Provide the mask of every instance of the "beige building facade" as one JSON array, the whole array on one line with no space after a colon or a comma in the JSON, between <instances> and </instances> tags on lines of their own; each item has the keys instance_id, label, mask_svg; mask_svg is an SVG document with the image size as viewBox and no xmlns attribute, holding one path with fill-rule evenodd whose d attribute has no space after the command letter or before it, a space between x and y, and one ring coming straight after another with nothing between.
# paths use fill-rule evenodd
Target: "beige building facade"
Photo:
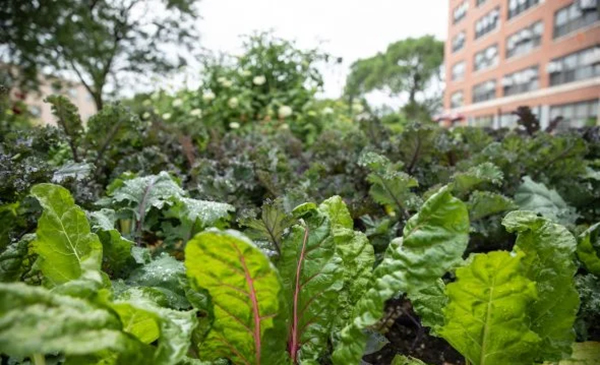
<instances>
[{"instance_id":1,"label":"beige building facade","mask_svg":"<svg viewBox=\"0 0 600 365\"><path fill-rule=\"evenodd\" d=\"M48 96L54 94L60 94L68 97L73 104L78 107L81 118L85 122L93 115L97 112L95 103L92 97L83 84L75 82L58 79L52 77L40 75L40 85L38 91L22 92L18 90L11 90L11 96L13 99L23 101L31 115L38 120L41 124L56 125L56 118L53 116L50 104L43 101Z\"/></svg>"},{"instance_id":2,"label":"beige building facade","mask_svg":"<svg viewBox=\"0 0 600 365\"><path fill-rule=\"evenodd\" d=\"M516 117L510 113L519 106L528 105L539 118L543 127L559 115L565 118L558 127L562 129L600 123L600 0L450 0L448 40L446 44L446 92L444 98L444 108L447 115L452 115L463 124L495 128L515 126Z\"/></svg>"}]
</instances>

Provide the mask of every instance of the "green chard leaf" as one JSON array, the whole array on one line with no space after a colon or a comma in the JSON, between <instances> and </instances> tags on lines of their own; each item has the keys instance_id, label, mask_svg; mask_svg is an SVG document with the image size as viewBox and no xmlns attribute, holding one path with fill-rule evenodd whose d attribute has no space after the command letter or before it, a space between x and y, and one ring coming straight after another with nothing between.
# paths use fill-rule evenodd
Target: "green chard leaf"
<instances>
[{"instance_id":1,"label":"green chard leaf","mask_svg":"<svg viewBox=\"0 0 600 365\"><path fill-rule=\"evenodd\" d=\"M235 208L229 204L182 197L175 202L165 214L166 218L178 218L179 224L175 226L171 224L163 224L163 228L169 241L181 240L185 243L196 234L209 227L213 227L224 228L225 223L229 220L230 212L235 211Z\"/></svg>"},{"instance_id":2,"label":"green chard leaf","mask_svg":"<svg viewBox=\"0 0 600 365\"><path fill-rule=\"evenodd\" d=\"M335 196L326 200L319 206L319 210L327 215L331 223L331 233L333 237L337 254L342 260L343 287L338 294L338 300L335 326L341 328L349 321L352 309L369 286L375 259L373 247L364 233L353 230L354 223L346 206L340 196ZM335 331L334 335L339 332Z\"/></svg>"},{"instance_id":3,"label":"green chard leaf","mask_svg":"<svg viewBox=\"0 0 600 365\"><path fill-rule=\"evenodd\" d=\"M121 276L131 267L135 265L135 261L132 255L132 249L134 242L123 237L115 227L116 217L114 210L104 208L99 211L90 213L90 220L92 224L92 229L100 239L103 248L102 270L112 276Z\"/></svg>"},{"instance_id":4,"label":"green chard leaf","mask_svg":"<svg viewBox=\"0 0 600 365\"><path fill-rule=\"evenodd\" d=\"M586 269L591 273L600 276L600 223L596 223L578 237L577 255L580 261L584 264Z\"/></svg>"},{"instance_id":5,"label":"green chard leaf","mask_svg":"<svg viewBox=\"0 0 600 365\"><path fill-rule=\"evenodd\" d=\"M332 359L334 364L357 364L363 355L366 341L364 330L376 324L383 314L385 301L395 295L406 293L410 299L414 296L418 298L426 290L437 283L446 272L460 263L468 242L469 223L467 210L465 204L451 195L448 187L444 187L424 203L420 211L408 221L404 229L404 237L391 242L380 265L374 271L371 286L363 295L354 308L351 322L341 331L340 341L333 354ZM425 313L425 302L421 308L421 313ZM435 323L433 318L430 323Z\"/></svg>"},{"instance_id":6,"label":"green chard leaf","mask_svg":"<svg viewBox=\"0 0 600 365\"><path fill-rule=\"evenodd\" d=\"M259 218L249 219L244 219L239 223L248 228L244 233L248 235L251 239L256 240L268 241L272 245L274 250L279 254L281 250L281 242L285 231L295 223L293 217L286 213L279 199L274 201L266 201L261 208L261 214Z\"/></svg>"},{"instance_id":7,"label":"green chard leaf","mask_svg":"<svg viewBox=\"0 0 600 365\"><path fill-rule=\"evenodd\" d=\"M496 214L501 213L518 208L512 200L500 194L486 191L474 191L469 197L467 204L471 221L479 220Z\"/></svg>"},{"instance_id":8,"label":"green chard leaf","mask_svg":"<svg viewBox=\"0 0 600 365\"><path fill-rule=\"evenodd\" d=\"M38 184L31 189L32 195L37 198L44 210L38 222L38 227L36 233L36 239L33 243L33 251L40 256L38 266L50 285L54 286L62 284L80 277L85 270L100 271L102 256L102 245L97 235L92 233L84 211L76 205L68 190L62 187L51 184Z\"/></svg>"},{"instance_id":9,"label":"green chard leaf","mask_svg":"<svg viewBox=\"0 0 600 365\"><path fill-rule=\"evenodd\" d=\"M122 325L117 315L113 312L92 304L85 300L57 294L43 288L29 286L19 283L12 284L0 284L0 352L14 356L28 356L35 354L63 353L68 356L88 355L106 351L117 355L117 364L144 364L146 359L151 357L151 347L143 344L130 335L122 331Z\"/></svg>"},{"instance_id":10,"label":"green chard leaf","mask_svg":"<svg viewBox=\"0 0 600 365\"><path fill-rule=\"evenodd\" d=\"M503 220L503 224L509 232L517 232L517 239L514 250L518 253L522 252L526 255L523 260L524 275L536 284L539 296L537 300L528 307L532 318L530 328L541 337L542 342L535 361L552 360L558 360L568 357L571 351L571 345L575 338L573 327L579 306L579 296L575 287L574 276L577 270L574 260L574 256L577 244L572 234L564 227L539 216L532 212L516 211L508 214Z\"/></svg>"},{"instance_id":11,"label":"green chard leaf","mask_svg":"<svg viewBox=\"0 0 600 365\"><path fill-rule=\"evenodd\" d=\"M576 220L579 217L574 208L570 207L556 191L548 189L544 184L534 182L530 177L525 176L522 183L517 190L515 194L514 200L521 210L528 210L539 214L560 224L566 225L573 224Z\"/></svg>"},{"instance_id":12,"label":"green chard leaf","mask_svg":"<svg viewBox=\"0 0 600 365\"><path fill-rule=\"evenodd\" d=\"M300 219L300 223L292 227L290 233L284 240L282 244L282 253L277 265L281 276L284 296L288 305L289 330L288 349L292 362L296 364L305 362L316 361L327 346L327 341L336 316L336 305L338 301L338 293L343 287L343 275L340 257L336 255L336 247L334 239L331 233L331 222L326 214L322 213L312 202L297 207L293 212Z\"/></svg>"},{"instance_id":13,"label":"green chard leaf","mask_svg":"<svg viewBox=\"0 0 600 365\"><path fill-rule=\"evenodd\" d=\"M418 186L417 180L409 175L401 171L402 164L393 164L384 156L371 152L365 152L360 157L358 164L369 169L370 173L367 177L367 181L372 184L369 193L376 202L382 205L390 206L399 213L403 214L407 217L407 211L415 209L419 207L421 202L417 196L410 190Z\"/></svg>"},{"instance_id":14,"label":"green chard leaf","mask_svg":"<svg viewBox=\"0 0 600 365\"><path fill-rule=\"evenodd\" d=\"M280 315L281 309L281 282L276 271L265 255L246 238L237 232L212 230L200 233L189 241L185 251L187 275L196 287L207 290L211 298L214 309L214 325L199 349L201 358L208 360L215 360L222 357L228 358L235 363L256 365L281 364L285 363L285 340L283 320Z\"/></svg>"},{"instance_id":15,"label":"green chard leaf","mask_svg":"<svg viewBox=\"0 0 600 365\"><path fill-rule=\"evenodd\" d=\"M490 162L486 162L479 165L471 167L468 171L455 174L453 177L454 182L452 183L453 191L459 194L466 194L474 189L486 184L491 185L501 185L504 177L502 171L497 166Z\"/></svg>"},{"instance_id":16,"label":"green chard leaf","mask_svg":"<svg viewBox=\"0 0 600 365\"><path fill-rule=\"evenodd\" d=\"M20 240L11 244L3 251L0 254L0 282L4 282L17 281L22 274L28 270L25 264L28 260L30 243L35 239L35 235L30 234L25 236Z\"/></svg>"},{"instance_id":17,"label":"green chard leaf","mask_svg":"<svg viewBox=\"0 0 600 365\"><path fill-rule=\"evenodd\" d=\"M524 254L513 255L504 251L497 251L486 254L474 254L469 264L456 270L457 281L446 286L448 305L444 308L445 325L437 331L473 365L532 365L534 358L532 352L542 340L529 327L528 307L533 304L537 297L535 284L525 276L522 262Z\"/></svg>"}]
</instances>

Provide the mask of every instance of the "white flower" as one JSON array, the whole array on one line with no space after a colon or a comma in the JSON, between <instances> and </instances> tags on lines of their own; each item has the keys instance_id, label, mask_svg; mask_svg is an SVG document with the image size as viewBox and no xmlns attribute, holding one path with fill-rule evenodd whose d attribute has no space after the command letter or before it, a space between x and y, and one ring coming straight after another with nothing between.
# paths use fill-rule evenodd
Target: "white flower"
<instances>
[{"instance_id":1,"label":"white flower","mask_svg":"<svg viewBox=\"0 0 600 365\"><path fill-rule=\"evenodd\" d=\"M244 77L248 77L252 75L252 72L248 70L241 70L240 69L239 74Z\"/></svg>"},{"instance_id":2,"label":"white flower","mask_svg":"<svg viewBox=\"0 0 600 365\"><path fill-rule=\"evenodd\" d=\"M150 114L149 112L145 112L144 114L143 112L142 118L145 119L149 119L151 115Z\"/></svg>"},{"instance_id":3,"label":"white flower","mask_svg":"<svg viewBox=\"0 0 600 365\"><path fill-rule=\"evenodd\" d=\"M176 108L181 106L183 104L183 100L179 99L175 99L172 103L172 106Z\"/></svg>"},{"instance_id":4,"label":"white flower","mask_svg":"<svg viewBox=\"0 0 600 365\"><path fill-rule=\"evenodd\" d=\"M291 107L284 105L282 106L280 106L278 110L278 116L283 119L284 118L291 116L293 113L293 111Z\"/></svg>"},{"instance_id":5,"label":"white flower","mask_svg":"<svg viewBox=\"0 0 600 365\"><path fill-rule=\"evenodd\" d=\"M201 116L202 112L202 110L198 108L196 108L190 111L190 115L195 116Z\"/></svg>"},{"instance_id":6,"label":"white flower","mask_svg":"<svg viewBox=\"0 0 600 365\"><path fill-rule=\"evenodd\" d=\"M253 82L254 84L259 86L264 84L266 81L266 77L262 75L260 76L256 76L253 78Z\"/></svg>"},{"instance_id":7,"label":"white flower","mask_svg":"<svg viewBox=\"0 0 600 365\"><path fill-rule=\"evenodd\" d=\"M223 87L228 88L232 86L232 82L226 78L224 77L219 77L217 80Z\"/></svg>"},{"instance_id":8,"label":"white flower","mask_svg":"<svg viewBox=\"0 0 600 365\"><path fill-rule=\"evenodd\" d=\"M236 122L231 122L229 125L230 128L233 129L238 129L240 126L240 124Z\"/></svg>"},{"instance_id":9,"label":"white flower","mask_svg":"<svg viewBox=\"0 0 600 365\"><path fill-rule=\"evenodd\" d=\"M144 106L148 106L151 105L151 100L149 99L145 99L142 103Z\"/></svg>"},{"instance_id":10,"label":"white flower","mask_svg":"<svg viewBox=\"0 0 600 365\"><path fill-rule=\"evenodd\" d=\"M287 130L289 129L289 125L287 123L285 123L283 124L279 127L281 130Z\"/></svg>"},{"instance_id":11,"label":"white flower","mask_svg":"<svg viewBox=\"0 0 600 365\"><path fill-rule=\"evenodd\" d=\"M212 91L208 91L204 93L203 93L202 97L204 101L208 102L212 101L216 97L214 93Z\"/></svg>"},{"instance_id":12,"label":"white flower","mask_svg":"<svg viewBox=\"0 0 600 365\"><path fill-rule=\"evenodd\" d=\"M171 118L171 114L169 113L164 113L162 116L163 119L165 120L169 120Z\"/></svg>"},{"instance_id":13,"label":"white flower","mask_svg":"<svg viewBox=\"0 0 600 365\"><path fill-rule=\"evenodd\" d=\"M160 96L161 95L157 92L156 92L152 94L151 97L152 100L158 100Z\"/></svg>"},{"instance_id":14,"label":"white flower","mask_svg":"<svg viewBox=\"0 0 600 365\"><path fill-rule=\"evenodd\" d=\"M334 113L334 109L330 107L327 107L323 109L322 113L326 115L330 115Z\"/></svg>"},{"instance_id":15,"label":"white flower","mask_svg":"<svg viewBox=\"0 0 600 365\"><path fill-rule=\"evenodd\" d=\"M233 97L228 100L228 106L231 108L236 108L239 104L239 102L237 98L235 97Z\"/></svg>"},{"instance_id":16,"label":"white flower","mask_svg":"<svg viewBox=\"0 0 600 365\"><path fill-rule=\"evenodd\" d=\"M364 108L362 104L356 103L352 105L352 110L356 113L362 113L364 110Z\"/></svg>"}]
</instances>

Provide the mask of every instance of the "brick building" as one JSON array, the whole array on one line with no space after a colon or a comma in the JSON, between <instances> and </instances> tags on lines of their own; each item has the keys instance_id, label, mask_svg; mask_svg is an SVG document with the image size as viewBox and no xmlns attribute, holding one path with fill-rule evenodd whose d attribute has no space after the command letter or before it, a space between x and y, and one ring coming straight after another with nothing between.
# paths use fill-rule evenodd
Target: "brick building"
<instances>
[{"instance_id":1,"label":"brick building","mask_svg":"<svg viewBox=\"0 0 600 365\"><path fill-rule=\"evenodd\" d=\"M558 115L564 118L559 128L577 127L600 123L600 0L450 0L448 39L446 43L446 92L444 98L444 107L447 115L457 116L465 124L498 128L514 126L517 118L510 113L519 106L527 105L537 114L543 127Z\"/></svg>"}]
</instances>

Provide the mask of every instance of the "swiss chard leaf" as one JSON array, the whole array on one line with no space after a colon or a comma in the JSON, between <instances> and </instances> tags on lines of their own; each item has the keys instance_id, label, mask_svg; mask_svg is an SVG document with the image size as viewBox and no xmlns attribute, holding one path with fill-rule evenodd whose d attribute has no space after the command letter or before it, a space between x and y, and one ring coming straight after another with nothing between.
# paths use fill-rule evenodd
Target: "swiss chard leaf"
<instances>
[{"instance_id":1,"label":"swiss chard leaf","mask_svg":"<svg viewBox=\"0 0 600 365\"><path fill-rule=\"evenodd\" d=\"M140 342L134 337L122 331L122 324L115 313L91 304L85 300L53 293L43 288L27 286L20 283L13 284L0 284L0 352L14 356L28 356L34 354L63 353L68 356L87 355L105 351L116 354L116 364L143 364L147 358L151 358L152 348Z\"/></svg>"},{"instance_id":2,"label":"swiss chard leaf","mask_svg":"<svg viewBox=\"0 0 600 365\"><path fill-rule=\"evenodd\" d=\"M102 210L90 213L90 219L92 223L92 230L98 235L103 247L102 270L110 275L119 277L126 273L128 269L135 265L135 261L132 255L133 242L123 237L115 227L116 218L114 210L103 208Z\"/></svg>"},{"instance_id":3,"label":"swiss chard leaf","mask_svg":"<svg viewBox=\"0 0 600 365\"><path fill-rule=\"evenodd\" d=\"M466 205L451 195L449 190L446 186L424 203L419 213L412 217L405 226L403 239L397 239L390 243L382 262L374 271L371 285L355 306L352 316L353 320L341 331L340 340L332 356L333 364L342 364L357 363L363 354L366 338L363 330L377 323L383 313L385 301L395 295L405 293L410 297L433 285L449 270L461 262L461 256L466 248L468 241L469 223Z\"/></svg>"},{"instance_id":4,"label":"swiss chard leaf","mask_svg":"<svg viewBox=\"0 0 600 365\"><path fill-rule=\"evenodd\" d=\"M465 172L461 172L454 175L453 180L453 191L459 194L465 194L485 184L492 185L501 185L503 180L503 173L495 164L488 162L486 162L479 165L472 167Z\"/></svg>"},{"instance_id":5,"label":"swiss chard leaf","mask_svg":"<svg viewBox=\"0 0 600 365\"><path fill-rule=\"evenodd\" d=\"M408 218L408 210L417 209L421 202L411 189L418 186L417 180L405 173L401 171L402 164L393 164L385 157L372 152L365 152L360 156L359 165L363 166L368 168L370 172L366 180L372 184L369 193L377 203L391 207L399 213Z\"/></svg>"},{"instance_id":6,"label":"swiss chard leaf","mask_svg":"<svg viewBox=\"0 0 600 365\"><path fill-rule=\"evenodd\" d=\"M575 287L574 278L577 268L574 261L574 256L576 248L576 241L572 234L564 227L537 216L534 212L516 211L508 214L503 220L503 224L509 232L517 232L517 240L514 248L517 253L522 252L526 255L523 260L524 275L536 284L539 296L537 300L528 307L532 318L529 327L541 337L542 341L541 346L536 356L535 361L556 360L568 357L571 350L571 345L575 338L573 326L579 306L579 297Z\"/></svg>"},{"instance_id":7,"label":"swiss chard leaf","mask_svg":"<svg viewBox=\"0 0 600 365\"><path fill-rule=\"evenodd\" d=\"M525 176L522 183L517 190L514 198L515 202L521 210L527 210L535 212L558 223L565 225L573 224L579 216L572 207L570 207L556 191L548 189L544 184L534 182L530 177Z\"/></svg>"},{"instance_id":8,"label":"swiss chard leaf","mask_svg":"<svg viewBox=\"0 0 600 365\"><path fill-rule=\"evenodd\" d=\"M600 223L596 223L578 237L577 255L580 261L584 264L586 269L591 273L600 276Z\"/></svg>"},{"instance_id":9,"label":"swiss chard leaf","mask_svg":"<svg viewBox=\"0 0 600 365\"><path fill-rule=\"evenodd\" d=\"M245 232L249 237L255 240L261 240L270 242L273 246L273 248L279 255L281 252L281 242L285 231L295 223L294 218L284 211L281 201L277 200L273 201L267 201L263 204L260 217L245 219L239 223L248 228Z\"/></svg>"},{"instance_id":10,"label":"swiss chard leaf","mask_svg":"<svg viewBox=\"0 0 600 365\"><path fill-rule=\"evenodd\" d=\"M475 221L500 213L516 209L517 207L515 203L510 199L500 194L486 191L474 191L469 197L467 204L471 221Z\"/></svg>"},{"instance_id":11,"label":"swiss chard leaf","mask_svg":"<svg viewBox=\"0 0 600 365\"><path fill-rule=\"evenodd\" d=\"M199 350L202 358L209 360L215 360L221 357L226 357L236 363L251 364L279 364L285 362L285 338L280 331L283 318L279 316L281 309L281 293L282 287L278 274L265 255L246 238L234 231L204 231L189 241L185 249L187 274L193 284L208 291L214 308L214 321L213 326Z\"/></svg>"},{"instance_id":12,"label":"swiss chard leaf","mask_svg":"<svg viewBox=\"0 0 600 365\"><path fill-rule=\"evenodd\" d=\"M98 237L92 233L84 211L76 205L68 190L59 186L50 184L40 184L33 187L31 191L33 196L37 198L44 210L38 222L38 227L36 233L36 239L33 243L33 251L38 254L39 260L38 266L46 279L51 286L59 285L80 277L85 270L100 271L102 256L102 245Z\"/></svg>"},{"instance_id":13,"label":"swiss chard leaf","mask_svg":"<svg viewBox=\"0 0 600 365\"><path fill-rule=\"evenodd\" d=\"M537 334L529 328L528 306L532 305L536 298L536 290L535 283L525 277L522 265L523 254L514 256L507 252L499 251L486 254L476 254L468 265L456 270L457 281L446 286L448 304L444 310L445 324L438 332L473 365L499 365L503 364L520 365L529 365L533 364L534 354L531 350L536 348L541 340Z\"/></svg>"},{"instance_id":14,"label":"swiss chard leaf","mask_svg":"<svg viewBox=\"0 0 600 365\"><path fill-rule=\"evenodd\" d=\"M282 254L278 264L278 268L281 275L284 292L289 311L289 327L288 349L291 359L294 364L306 361L316 361L318 357L327 346L327 340L335 318L335 311L338 298L338 292L342 289L343 279L341 260L336 254L336 248L334 239L331 233L331 222L327 215L317 209L314 204L308 203L295 208L294 214L301 219L301 223L292 227L290 233L284 240L282 244Z\"/></svg>"}]
</instances>

